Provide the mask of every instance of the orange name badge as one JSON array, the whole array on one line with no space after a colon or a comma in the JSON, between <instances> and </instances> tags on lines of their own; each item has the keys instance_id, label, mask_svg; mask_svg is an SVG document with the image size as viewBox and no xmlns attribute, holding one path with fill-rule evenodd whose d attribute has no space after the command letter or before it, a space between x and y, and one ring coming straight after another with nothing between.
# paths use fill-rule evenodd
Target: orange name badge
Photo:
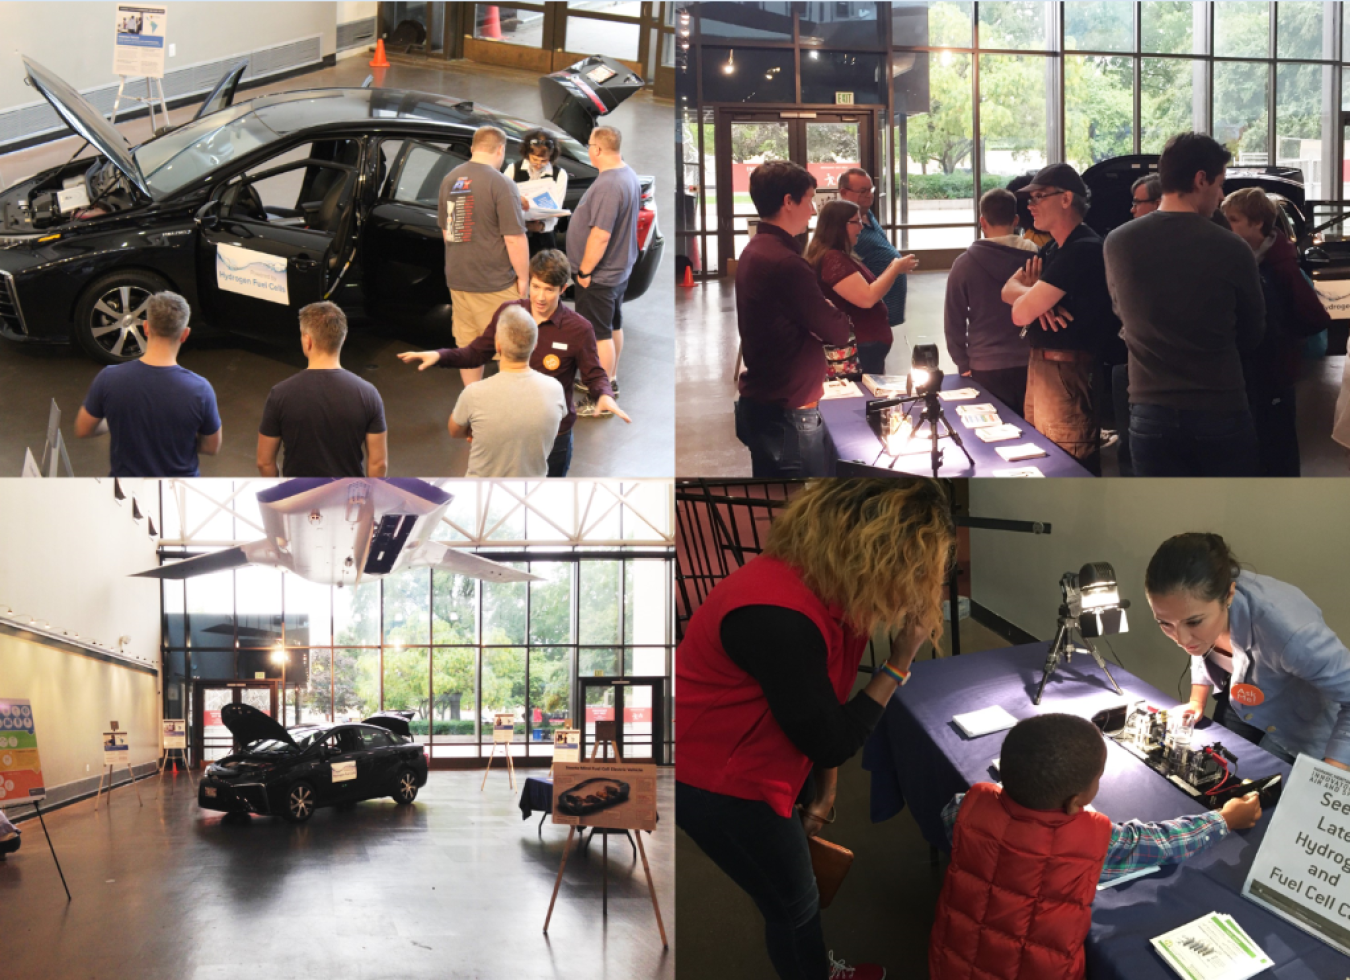
<instances>
[{"instance_id":1,"label":"orange name badge","mask_svg":"<svg viewBox=\"0 0 1350 980\"><path fill-rule=\"evenodd\" d=\"M1253 685L1244 683L1235 685L1231 688L1230 699L1242 705L1252 707L1261 705L1264 700L1264 694L1259 688Z\"/></svg>"},{"instance_id":2,"label":"orange name badge","mask_svg":"<svg viewBox=\"0 0 1350 980\"><path fill-rule=\"evenodd\" d=\"M560 360L555 354L550 354L545 356L542 363L546 370L552 371L557 370L560 365Z\"/></svg>"}]
</instances>

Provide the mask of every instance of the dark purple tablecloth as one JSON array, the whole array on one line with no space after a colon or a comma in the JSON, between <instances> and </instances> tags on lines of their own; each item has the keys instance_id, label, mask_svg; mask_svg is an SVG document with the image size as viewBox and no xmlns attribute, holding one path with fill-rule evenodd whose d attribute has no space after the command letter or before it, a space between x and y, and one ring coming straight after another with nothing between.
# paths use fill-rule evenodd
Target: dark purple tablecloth
<instances>
[{"instance_id":1,"label":"dark purple tablecloth","mask_svg":"<svg viewBox=\"0 0 1350 980\"><path fill-rule=\"evenodd\" d=\"M897 692L864 750L863 766L872 774L871 818L875 821L889 819L907 805L929 844L948 850L939 812L953 796L979 781L995 781L988 767L1001 751L1004 732L968 740L951 721L953 715L999 703L1019 720L1043 711L1062 711L1086 717L1120 701L1091 657L1077 656L1050 681L1039 709L1031 703L1048 646L1040 643L940 660L916 662L911 683ZM1288 980L1326 980L1350 977L1350 959L1240 896L1241 888L1270 818L1266 815L1253 830L1236 833L1186 863L1097 893L1087 951L1089 980L1177 980L1152 950L1149 939L1215 910L1233 915L1278 965L1263 975ZM1095 808L1117 820L1162 820L1203 810L1201 806L1127 752L1112 743ZM1238 757L1240 774L1252 778L1290 770L1287 764L1211 722L1196 733L1200 744L1220 741ZM1158 706L1171 707L1179 700L1148 685L1113 663L1110 669L1129 700L1143 698Z\"/></svg>"},{"instance_id":2,"label":"dark purple tablecloth","mask_svg":"<svg viewBox=\"0 0 1350 980\"><path fill-rule=\"evenodd\" d=\"M945 451L940 477L990 476L993 470L1035 466L1047 477L1087 477L1092 475L1069 455L1019 417L972 378L949 376L944 378L943 390L970 388L980 390L978 398L957 402L943 402L944 411L953 428L957 431L976 465L974 471L959 447L947 438L939 443ZM890 457L880 460L881 444L866 418L866 404L874 399L866 397L822 400L818 407L827 432L827 455L832 467L839 460L860 462L869 466L887 467ZM1004 422L1016 425L1023 430L1019 439L986 444L960 422L956 406L992 403ZM1048 456L1015 463L1007 463L995 452L998 446L1020 445L1031 442L1047 452ZM911 465L918 457L904 457L907 472L930 476L929 456L924 455L920 465ZM920 408L915 405L911 416L917 419Z\"/></svg>"},{"instance_id":3,"label":"dark purple tablecloth","mask_svg":"<svg viewBox=\"0 0 1350 980\"><path fill-rule=\"evenodd\" d=\"M544 778L526 777L519 803L523 819L531 818L533 812L552 813L553 783L551 779Z\"/></svg>"}]
</instances>

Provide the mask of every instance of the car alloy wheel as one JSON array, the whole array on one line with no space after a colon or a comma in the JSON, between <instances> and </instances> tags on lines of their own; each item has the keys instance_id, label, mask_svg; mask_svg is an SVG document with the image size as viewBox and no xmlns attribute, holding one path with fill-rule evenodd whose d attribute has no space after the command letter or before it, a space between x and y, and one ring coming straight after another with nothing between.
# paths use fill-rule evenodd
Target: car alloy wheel
<instances>
[{"instance_id":1,"label":"car alloy wheel","mask_svg":"<svg viewBox=\"0 0 1350 980\"><path fill-rule=\"evenodd\" d=\"M294 823L301 823L307 821L313 814L315 807L315 801L314 792L311 786L305 783L299 783L291 787L287 797L286 812L287 819Z\"/></svg>"},{"instance_id":2,"label":"car alloy wheel","mask_svg":"<svg viewBox=\"0 0 1350 980\"><path fill-rule=\"evenodd\" d=\"M94 304L90 333L97 343L113 357L124 358L137 358L143 355L147 344L145 319L147 307L152 294L147 290L134 286L122 285L105 292Z\"/></svg>"},{"instance_id":3,"label":"car alloy wheel","mask_svg":"<svg viewBox=\"0 0 1350 980\"><path fill-rule=\"evenodd\" d=\"M418 788L414 774L409 770L403 770L398 779L396 799L399 804L411 804L417 796Z\"/></svg>"}]
</instances>

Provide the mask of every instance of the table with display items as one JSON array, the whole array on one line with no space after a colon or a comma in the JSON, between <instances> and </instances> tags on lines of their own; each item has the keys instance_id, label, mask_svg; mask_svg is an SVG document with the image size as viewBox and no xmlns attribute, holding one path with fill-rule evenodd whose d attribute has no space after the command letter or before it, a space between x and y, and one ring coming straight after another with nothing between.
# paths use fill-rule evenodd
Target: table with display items
<instances>
[{"instance_id":1,"label":"table with display items","mask_svg":"<svg viewBox=\"0 0 1350 980\"><path fill-rule=\"evenodd\" d=\"M974 389L978 396L960 401L941 401L946 418L960 436L975 465L973 469L968 458L948 436L938 442L945 455L938 476L945 478L995 475L996 471L1036 467L1044 477L1088 477L1093 475L1067 453L1021 418L973 378L950 375L943 379L942 390ZM858 385L864 396L820 400L819 409L826 432L826 456L831 468L828 475L837 475L840 462L890 470L897 475L932 475L928 423L922 424L921 439L915 441L914 452L895 459L882 454L882 444L866 416L866 405L875 399L865 387ZM1002 422L1023 430L1016 439L987 444L960 421L958 405L993 404ZM1005 462L996 449L1031 443L1047 454L1020 462ZM923 406L921 402L911 406L910 417L917 420ZM849 465L849 474L858 475L861 471Z\"/></svg>"},{"instance_id":2,"label":"table with display items","mask_svg":"<svg viewBox=\"0 0 1350 980\"><path fill-rule=\"evenodd\" d=\"M1006 731L970 740L952 723L953 715L999 704L1020 720L1045 712L1065 712L1089 718L1103 708L1141 699L1167 709L1180 702L1112 663L1111 671L1125 695L1117 695L1091 657L1082 654L1051 677L1039 708L1031 703L1047 653L1046 642L915 663L910 683L896 692L864 750L863 765L871 774L871 818L875 823L894 816L907 806L929 845L949 851L940 813L946 803L978 781L996 782L989 765L999 756ZM1087 947L1087 969L1090 980L1175 980L1176 976L1152 949L1149 940L1211 912L1230 913L1278 965L1264 976L1283 978L1350 978L1350 959L1240 895L1246 875L1271 819L1272 807L1251 830L1234 833L1187 861L1098 892ZM1115 820L1158 821L1201 812L1206 808L1120 746L1109 742L1108 761L1093 807ZM1196 745L1220 741L1239 758L1239 776L1254 779L1279 772L1287 777L1291 766L1211 721L1196 730Z\"/></svg>"}]
</instances>

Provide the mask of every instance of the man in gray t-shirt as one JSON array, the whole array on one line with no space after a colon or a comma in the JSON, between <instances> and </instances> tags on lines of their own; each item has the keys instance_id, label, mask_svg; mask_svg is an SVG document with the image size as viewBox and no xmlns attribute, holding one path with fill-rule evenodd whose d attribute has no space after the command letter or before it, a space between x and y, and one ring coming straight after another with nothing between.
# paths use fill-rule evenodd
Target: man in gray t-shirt
<instances>
[{"instance_id":1,"label":"man in gray t-shirt","mask_svg":"<svg viewBox=\"0 0 1350 980\"><path fill-rule=\"evenodd\" d=\"M458 399L447 427L452 437L473 439L466 477L530 478L547 476L547 459L567 411L562 389L555 379L531 369L529 361L537 342L538 329L532 316L521 306L503 308L497 322L495 345L499 360L499 374L468 386Z\"/></svg>"},{"instance_id":2,"label":"man in gray t-shirt","mask_svg":"<svg viewBox=\"0 0 1350 980\"><path fill-rule=\"evenodd\" d=\"M494 126L483 126L474 133L470 161L453 169L440 184L437 220L445 238L446 279L452 299L454 339L458 347L466 346L483 333L499 306L523 298L528 292L529 249L520 196L514 184L500 172L506 152L506 135ZM461 378L466 386L482 378L482 368L461 369Z\"/></svg>"},{"instance_id":3,"label":"man in gray t-shirt","mask_svg":"<svg viewBox=\"0 0 1350 980\"><path fill-rule=\"evenodd\" d=\"M622 348L622 299L639 253L637 238L638 213L641 207L641 185L634 171L623 162L620 152L621 136L617 129L601 125L593 130L588 145L590 160L599 172L570 219L567 235L567 256L576 276L575 304L577 313L589 320L595 331L598 355L617 397L617 367ZM578 411L583 418L590 414L583 408Z\"/></svg>"}]
</instances>

